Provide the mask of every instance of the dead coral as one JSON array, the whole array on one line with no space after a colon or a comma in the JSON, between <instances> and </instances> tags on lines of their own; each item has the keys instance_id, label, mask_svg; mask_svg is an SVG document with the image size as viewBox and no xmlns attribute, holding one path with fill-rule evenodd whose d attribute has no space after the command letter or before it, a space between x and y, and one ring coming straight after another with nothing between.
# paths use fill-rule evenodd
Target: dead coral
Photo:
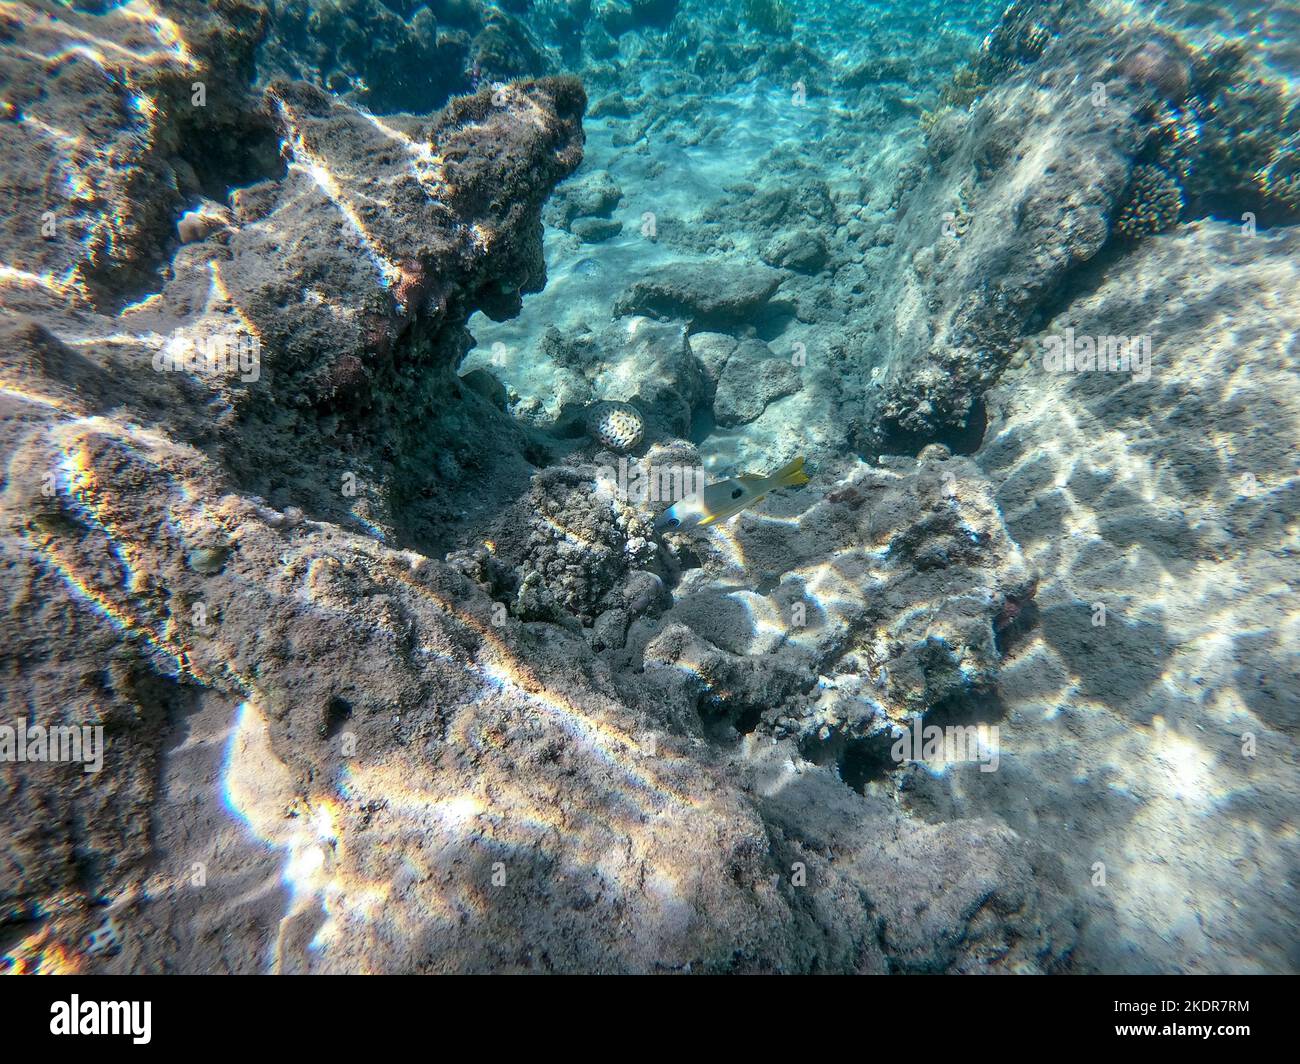
<instances>
[{"instance_id":1,"label":"dead coral","mask_svg":"<svg viewBox=\"0 0 1300 1064\"><path fill-rule=\"evenodd\" d=\"M509 605L513 613L527 620L576 618L587 627L605 610L626 604L624 594L657 559L658 546L654 539L652 514L618 498L609 485L598 482L595 466L553 467L535 476L530 492L502 518L488 543L476 550L455 555L449 561Z\"/></svg>"}]
</instances>

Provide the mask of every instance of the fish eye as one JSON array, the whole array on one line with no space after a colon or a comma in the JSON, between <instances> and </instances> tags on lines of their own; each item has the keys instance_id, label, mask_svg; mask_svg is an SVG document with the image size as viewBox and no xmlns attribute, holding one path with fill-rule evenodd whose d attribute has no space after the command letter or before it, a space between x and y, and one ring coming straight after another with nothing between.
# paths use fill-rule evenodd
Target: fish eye
<instances>
[{"instance_id":1,"label":"fish eye","mask_svg":"<svg viewBox=\"0 0 1300 1064\"><path fill-rule=\"evenodd\" d=\"M680 519L673 517L668 520L668 526L674 528L680 525Z\"/></svg>"}]
</instances>

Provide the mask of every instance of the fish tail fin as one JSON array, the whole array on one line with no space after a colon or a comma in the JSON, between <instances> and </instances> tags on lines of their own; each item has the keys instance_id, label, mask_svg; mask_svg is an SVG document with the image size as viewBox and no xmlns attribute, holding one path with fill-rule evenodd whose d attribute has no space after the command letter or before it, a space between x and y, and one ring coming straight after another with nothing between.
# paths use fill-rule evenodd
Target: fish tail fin
<instances>
[{"instance_id":1,"label":"fish tail fin","mask_svg":"<svg viewBox=\"0 0 1300 1064\"><path fill-rule=\"evenodd\" d=\"M796 487L808 483L810 479L803 469L804 463L804 456L800 456L774 473L770 476L774 486L779 487Z\"/></svg>"}]
</instances>

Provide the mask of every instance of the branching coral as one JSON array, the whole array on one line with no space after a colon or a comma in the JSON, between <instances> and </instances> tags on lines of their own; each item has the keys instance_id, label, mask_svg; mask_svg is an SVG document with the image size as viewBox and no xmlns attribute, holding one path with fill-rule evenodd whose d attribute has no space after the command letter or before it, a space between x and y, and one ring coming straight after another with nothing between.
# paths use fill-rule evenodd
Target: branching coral
<instances>
[{"instance_id":1,"label":"branching coral","mask_svg":"<svg viewBox=\"0 0 1300 1064\"><path fill-rule=\"evenodd\" d=\"M1117 213L1113 227L1114 232L1128 239L1136 239L1146 235L1165 231L1177 223L1183 207L1182 191L1176 180L1164 169L1151 165L1141 165L1134 168L1125 205Z\"/></svg>"}]
</instances>

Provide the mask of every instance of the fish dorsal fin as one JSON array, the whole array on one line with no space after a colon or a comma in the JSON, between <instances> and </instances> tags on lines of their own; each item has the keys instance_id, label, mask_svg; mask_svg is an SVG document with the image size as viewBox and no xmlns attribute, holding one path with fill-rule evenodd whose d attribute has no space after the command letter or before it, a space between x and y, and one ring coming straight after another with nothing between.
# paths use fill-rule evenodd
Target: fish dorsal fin
<instances>
[{"instance_id":1,"label":"fish dorsal fin","mask_svg":"<svg viewBox=\"0 0 1300 1064\"><path fill-rule=\"evenodd\" d=\"M761 482L767 479L765 476L751 473L741 473L736 479L742 482L749 483Z\"/></svg>"}]
</instances>

